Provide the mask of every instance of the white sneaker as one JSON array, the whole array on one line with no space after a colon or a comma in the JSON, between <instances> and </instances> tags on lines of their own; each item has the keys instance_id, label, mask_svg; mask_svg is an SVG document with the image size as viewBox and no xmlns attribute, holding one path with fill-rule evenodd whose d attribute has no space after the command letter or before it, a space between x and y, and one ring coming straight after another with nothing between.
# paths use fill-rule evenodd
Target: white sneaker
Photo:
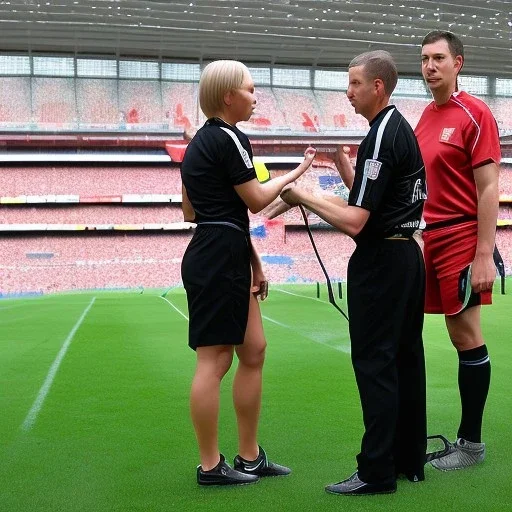
<instances>
[{"instance_id":1,"label":"white sneaker","mask_svg":"<svg viewBox=\"0 0 512 512\"><path fill-rule=\"evenodd\" d=\"M461 438L458 438L452 446L452 450L445 456L432 461L431 465L435 468L442 471L448 471L462 469L479 463L483 461L485 457L485 443L474 443Z\"/></svg>"}]
</instances>

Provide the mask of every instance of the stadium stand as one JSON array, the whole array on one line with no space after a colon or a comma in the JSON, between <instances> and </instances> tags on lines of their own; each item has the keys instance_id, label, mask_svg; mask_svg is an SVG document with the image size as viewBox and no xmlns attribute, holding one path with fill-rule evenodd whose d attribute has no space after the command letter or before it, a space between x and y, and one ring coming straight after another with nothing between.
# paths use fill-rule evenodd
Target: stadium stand
<instances>
[{"instance_id":1,"label":"stadium stand","mask_svg":"<svg viewBox=\"0 0 512 512\"><path fill-rule=\"evenodd\" d=\"M11 206L2 210L1 215L1 224L79 224L90 225L99 224L103 225L114 224L164 224L184 221L179 203L167 206L151 205L138 206L121 204L99 205L82 205L78 208L76 204L58 205L49 205L45 204L36 206Z\"/></svg>"},{"instance_id":2,"label":"stadium stand","mask_svg":"<svg viewBox=\"0 0 512 512\"><path fill-rule=\"evenodd\" d=\"M134 166L116 167L100 167L63 165L48 167L3 167L0 173L0 189L3 196L37 195L44 194L76 194L87 197L94 196L118 196L129 193L134 194L181 194L181 184L177 168L157 166L153 167Z\"/></svg>"},{"instance_id":3,"label":"stadium stand","mask_svg":"<svg viewBox=\"0 0 512 512\"><path fill-rule=\"evenodd\" d=\"M120 234L112 232L107 235L93 232L82 232L81 234L25 235L2 237L0 253L2 274L0 288L1 293L41 292L46 293L64 290L100 288L164 287L180 282L180 265L183 252L190 238L190 233L148 234L129 232ZM273 282L306 282L323 281L323 275L311 248L309 240L304 230L284 230L283 224L266 228L269 234L263 238L253 237L255 245L260 252L267 277ZM337 280L346 275L346 266L354 245L351 239L339 233L329 230L315 230L314 234L320 253L332 279Z\"/></svg>"},{"instance_id":4,"label":"stadium stand","mask_svg":"<svg viewBox=\"0 0 512 512\"><path fill-rule=\"evenodd\" d=\"M163 287L180 283L180 260L191 235L186 226L173 226L182 221L180 205L181 183L177 164L82 164L4 164L0 171L0 225L6 227L0 234L0 293L41 292L88 288ZM0 127L7 129L78 130L87 129L120 131L133 130L141 141L145 140L145 130L168 130L180 136L184 130L205 122L197 104L198 82L92 78L0 77ZM300 155L310 136L328 139L331 135L361 137L368 128L366 120L355 113L344 92L265 86L256 88L257 106L253 119L239 127L260 140L254 146L257 155L261 144L273 155ZM254 243L260 252L267 277L273 282L300 282L323 281L323 275L313 252L298 209L292 209L278 219L268 220L262 215L251 215L251 231ZM307 214L316 242L332 279L344 279L348 260L354 246L351 239L329 228L316 216ZM497 230L497 242L510 274L512 257L512 228L506 226L512 218L512 164L506 163L501 166L500 187L500 219L503 225ZM301 185L320 194L331 194L343 191L343 185L334 167L319 153L310 171L299 180ZM429 100L425 98L396 97L393 101L414 127ZM502 129L511 127L512 98L488 99ZM38 228L29 233L23 230L28 225L51 226L52 232ZM272 176L288 172L282 165ZM66 226L80 231L64 232ZM159 225L174 225L160 231ZM8 231L9 226L17 226L14 233ZM295 140L281 139L295 134ZM113 231L113 225L126 231Z\"/></svg>"},{"instance_id":5,"label":"stadium stand","mask_svg":"<svg viewBox=\"0 0 512 512\"><path fill-rule=\"evenodd\" d=\"M488 104L496 119L500 130L512 130L512 98L505 98L497 97L495 98L488 98L485 100Z\"/></svg>"},{"instance_id":6,"label":"stadium stand","mask_svg":"<svg viewBox=\"0 0 512 512\"><path fill-rule=\"evenodd\" d=\"M323 122L325 127L329 129L344 129L349 131L366 132L368 128L368 122L361 116L355 114L354 109L348 100L345 92L339 91L316 91L315 94Z\"/></svg>"},{"instance_id":7,"label":"stadium stand","mask_svg":"<svg viewBox=\"0 0 512 512\"><path fill-rule=\"evenodd\" d=\"M512 220L512 206L505 205L501 204L499 210L499 214L498 218L501 220Z\"/></svg>"},{"instance_id":8,"label":"stadium stand","mask_svg":"<svg viewBox=\"0 0 512 512\"><path fill-rule=\"evenodd\" d=\"M147 287L160 287L180 283L180 266L182 251L191 235L183 233L175 233L171 235L148 235L136 233L110 233L106 236L92 232L85 232L81 235L23 236L4 237L0 246L0 253L2 273L0 289L1 293L41 292L46 293L65 290L133 288L142 286Z\"/></svg>"},{"instance_id":9,"label":"stadium stand","mask_svg":"<svg viewBox=\"0 0 512 512\"><path fill-rule=\"evenodd\" d=\"M98 232L94 231L11 233L0 233L0 293L7 294L34 292L46 293L63 290L98 288L164 287L179 283L181 257L191 236L189 231L154 231L156 225L182 221L179 203L151 204L151 195L179 194L182 189L176 165L147 167L141 166L113 167L68 165L59 166L5 167L0 173L0 188L6 196L75 194L90 200L86 203L43 205L0 204L0 224L101 225L125 225L128 231ZM324 281L323 275L313 252L298 209L292 209L279 218L270 221L261 215L251 215L251 232L254 243L261 255L267 276L273 283ZM343 280L346 275L346 264L355 245L350 238L330 229L314 215L308 214L318 248L332 280ZM308 173L301 178L301 185L320 194L331 194L342 185L333 167L321 155ZM497 232L497 242L505 262L507 272L511 272L512 250L511 227L500 227ZM115 202L126 194L145 194L150 198L146 204L97 204L103 200ZM512 192L512 166L506 163L502 167L500 191L503 195ZM500 209L500 220L512 220L512 208L504 201ZM146 232L141 230L142 225L152 225L154 229ZM284 168L272 172L273 177L288 171Z\"/></svg>"},{"instance_id":10,"label":"stadium stand","mask_svg":"<svg viewBox=\"0 0 512 512\"><path fill-rule=\"evenodd\" d=\"M512 274L512 229L511 226L497 229L496 236L496 244L500 252L504 262L506 275L509 276Z\"/></svg>"},{"instance_id":11,"label":"stadium stand","mask_svg":"<svg viewBox=\"0 0 512 512\"><path fill-rule=\"evenodd\" d=\"M283 113L287 126L293 131L319 132L322 122L319 115L320 110L312 91L309 89L297 89L275 88L273 90L281 111Z\"/></svg>"},{"instance_id":12,"label":"stadium stand","mask_svg":"<svg viewBox=\"0 0 512 512\"><path fill-rule=\"evenodd\" d=\"M402 114L407 120L412 127L415 128L419 120L424 109L431 101L427 99L405 98L399 97L391 97L391 103L395 104Z\"/></svg>"},{"instance_id":13,"label":"stadium stand","mask_svg":"<svg viewBox=\"0 0 512 512\"><path fill-rule=\"evenodd\" d=\"M35 76L31 77L0 77L0 129L57 130L61 129L142 130L156 131L166 129L174 132L200 125L206 120L197 105L197 82L148 80L45 77ZM368 127L365 119L355 113L346 96L345 91L256 86L257 106L254 117L245 125L248 130L287 131L312 133L353 131L366 132ZM489 105L497 120L500 131L512 130L512 97L482 97ZM398 106L412 126L416 125L423 108L429 102L429 98L393 97L392 101Z\"/></svg>"},{"instance_id":14,"label":"stadium stand","mask_svg":"<svg viewBox=\"0 0 512 512\"><path fill-rule=\"evenodd\" d=\"M291 127L287 124L285 117L271 88L267 87L256 87L255 91L257 103L255 111L249 122L243 124L247 129L258 130L267 130L271 131L290 130Z\"/></svg>"},{"instance_id":15,"label":"stadium stand","mask_svg":"<svg viewBox=\"0 0 512 512\"><path fill-rule=\"evenodd\" d=\"M162 114L162 100L159 82L155 81L131 80L120 80L118 85L119 91L119 109L123 113L127 129L134 128L142 128L136 125L147 125L144 127L164 127L165 120Z\"/></svg>"},{"instance_id":16,"label":"stadium stand","mask_svg":"<svg viewBox=\"0 0 512 512\"><path fill-rule=\"evenodd\" d=\"M95 128L104 129L118 127L120 120L119 115L120 113L117 98L117 81L105 79L76 79L76 89L78 117L81 128Z\"/></svg>"},{"instance_id":17,"label":"stadium stand","mask_svg":"<svg viewBox=\"0 0 512 512\"><path fill-rule=\"evenodd\" d=\"M500 174L499 183L500 194L504 194L508 195L512 197L512 164L501 164L500 170Z\"/></svg>"},{"instance_id":18,"label":"stadium stand","mask_svg":"<svg viewBox=\"0 0 512 512\"><path fill-rule=\"evenodd\" d=\"M32 99L33 119L41 129L54 129L58 128L67 129L77 129L77 116L75 96L75 83L73 78L54 78L34 77L32 80Z\"/></svg>"},{"instance_id":19,"label":"stadium stand","mask_svg":"<svg viewBox=\"0 0 512 512\"><path fill-rule=\"evenodd\" d=\"M197 83L193 83L181 82L177 83L169 82L162 82L162 103L169 129L175 128L184 130L198 124L198 118L197 95L198 90Z\"/></svg>"},{"instance_id":20,"label":"stadium stand","mask_svg":"<svg viewBox=\"0 0 512 512\"><path fill-rule=\"evenodd\" d=\"M31 102L31 93L30 78L16 77L0 77L0 126L8 128L25 127L31 124L32 119Z\"/></svg>"}]
</instances>

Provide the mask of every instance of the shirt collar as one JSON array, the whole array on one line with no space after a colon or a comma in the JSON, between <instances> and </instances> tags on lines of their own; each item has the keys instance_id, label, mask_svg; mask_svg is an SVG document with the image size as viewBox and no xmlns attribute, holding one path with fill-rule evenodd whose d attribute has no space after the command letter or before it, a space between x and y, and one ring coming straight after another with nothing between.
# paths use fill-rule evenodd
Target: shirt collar
<instances>
[{"instance_id":1,"label":"shirt collar","mask_svg":"<svg viewBox=\"0 0 512 512\"><path fill-rule=\"evenodd\" d=\"M391 104L382 109L369 123L370 127L371 126L382 116L387 112L392 109L396 108L396 106L392 104Z\"/></svg>"}]
</instances>

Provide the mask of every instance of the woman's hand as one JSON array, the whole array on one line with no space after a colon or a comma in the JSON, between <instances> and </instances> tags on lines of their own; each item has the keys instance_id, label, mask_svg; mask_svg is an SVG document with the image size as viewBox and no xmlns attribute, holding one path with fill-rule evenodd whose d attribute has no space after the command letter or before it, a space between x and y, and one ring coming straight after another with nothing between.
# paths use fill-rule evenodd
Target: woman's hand
<instances>
[{"instance_id":1,"label":"woman's hand","mask_svg":"<svg viewBox=\"0 0 512 512\"><path fill-rule=\"evenodd\" d=\"M304 161L307 165L306 169L309 168L313 161L316 154L316 148L310 146L305 150L304 155Z\"/></svg>"},{"instance_id":2,"label":"woman's hand","mask_svg":"<svg viewBox=\"0 0 512 512\"><path fill-rule=\"evenodd\" d=\"M257 268L253 268L251 292L257 297L259 296L262 301L266 299L268 295L268 283L261 267Z\"/></svg>"}]
</instances>

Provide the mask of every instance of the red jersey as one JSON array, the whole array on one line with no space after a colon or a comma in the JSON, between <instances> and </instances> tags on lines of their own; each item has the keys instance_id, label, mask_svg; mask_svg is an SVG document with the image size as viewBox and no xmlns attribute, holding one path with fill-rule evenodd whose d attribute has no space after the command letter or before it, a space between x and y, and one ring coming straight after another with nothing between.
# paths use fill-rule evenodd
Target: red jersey
<instances>
[{"instance_id":1,"label":"red jersey","mask_svg":"<svg viewBox=\"0 0 512 512\"><path fill-rule=\"evenodd\" d=\"M498 127L493 115L485 103L477 98L463 91L453 94L447 103L437 106L434 101L426 107L415 130L426 169L427 195L424 210L424 218L427 225L454 219L458 217L477 218L477 193L473 170L485 164L493 162L499 164L501 156Z\"/></svg>"}]
</instances>

